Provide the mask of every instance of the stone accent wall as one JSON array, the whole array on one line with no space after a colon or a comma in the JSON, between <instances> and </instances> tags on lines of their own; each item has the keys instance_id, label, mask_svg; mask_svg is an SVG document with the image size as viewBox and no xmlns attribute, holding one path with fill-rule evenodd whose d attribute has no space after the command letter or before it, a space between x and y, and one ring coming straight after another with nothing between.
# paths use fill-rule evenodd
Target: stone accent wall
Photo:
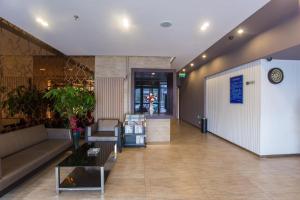
<instances>
[{"instance_id":1,"label":"stone accent wall","mask_svg":"<svg viewBox=\"0 0 300 200\"><path fill-rule=\"evenodd\" d=\"M16 35L13 33L9 31L4 29L0 29L0 55L14 55L23 56L44 55L54 55L54 54L46 50L27 40L21 37Z\"/></svg>"},{"instance_id":2,"label":"stone accent wall","mask_svg":"<svg viewBox=\"0 0 300 200\"><path fill-rule=\"evenodd\" d=\"M130 92L131 84L131 68L142 68L165 69L171 69L170 57L159 57L127 56L95 56L95 79L103 77L119 77L124 78L124 114L129 113L131 108L130 101L131 96ZM100 87L102 86L97 86Z\"/></svg>"},{"instance_id":3,"label":"stone accent wall","mask_svg":"<svg viewBox=\"0 0 300 200\"><path fill-rule=\"evenodd\" d=\"M147 137L147 142L170 142L170 126L171 120L169 119L147 119L147 125L146 129Z\"/></svg>"},{"instance_id":4,"label":"stone accent wall","mask_svg":"<svg viewBox=\"0 0 300 200\"><path fill-rule=\"evenodd\" d=\"M171 69L170 61L170 57L145 57L131 56L127 57L123 56L95 56L95 76L96 86L95 90L97 99L96 114L96 118L99 118L109 116L123 116L127 113L130 113L131 89L131 68L141 68L164 69ZM147 119L147 142L170 142L170 119ZM120 97L123 98L123 107L113 100ZM120 80L123 85L123 89L120 89ZM123 114L119 109L119 108L123 109ZM105 98L102 98L101 95L105 95Z\"/></svg>"}]
</instances>

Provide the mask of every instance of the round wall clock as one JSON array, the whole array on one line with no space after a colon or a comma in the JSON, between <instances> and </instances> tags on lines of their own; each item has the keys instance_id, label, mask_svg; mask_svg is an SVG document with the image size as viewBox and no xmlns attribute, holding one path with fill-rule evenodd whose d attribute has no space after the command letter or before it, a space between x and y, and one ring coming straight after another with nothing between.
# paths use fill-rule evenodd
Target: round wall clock
<instances>
[{"instance_id":1,"label":"round wall clock","mask_svg":"<svg viewBox=\"0 0 300 200\"><path fill-rule=\"evenodd\" d=\"M282 82L284 78L284 74L282 70L279 68L274 68L270 69L268 73L268 77L269 81L273 84L278 84Z\"/></svg>"}]
</instances>

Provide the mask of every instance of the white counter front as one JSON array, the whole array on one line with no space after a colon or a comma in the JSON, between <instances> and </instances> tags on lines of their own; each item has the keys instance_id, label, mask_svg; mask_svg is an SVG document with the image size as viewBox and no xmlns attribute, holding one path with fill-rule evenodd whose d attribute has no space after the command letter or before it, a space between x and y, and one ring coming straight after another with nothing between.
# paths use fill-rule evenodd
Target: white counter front
<instances>
[{"instance_id":1,"label":"white counter front","mask_svg":"<svg viewBox=\"0 0 300 200\"><path fill-rule=\"evenodd\" d=\"M165 142L170 142L170 134L171 128L170 130L171 123L170 125L171 119L154 119L148 118L147 121L146 129L147 141L149 143L154 142L152 143L160 142L164 143Z\"/></svg>"}]
</instances>

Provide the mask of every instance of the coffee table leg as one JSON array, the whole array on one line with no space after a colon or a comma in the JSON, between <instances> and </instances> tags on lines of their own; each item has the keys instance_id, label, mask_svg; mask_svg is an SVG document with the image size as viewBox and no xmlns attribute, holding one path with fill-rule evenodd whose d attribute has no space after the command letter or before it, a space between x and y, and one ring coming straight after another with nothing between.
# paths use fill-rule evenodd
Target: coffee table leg
<instances>
[{"instance_id":1,"label":"coffee table leg","mask_svg":"<svg viewBox=\"0 0 300 200\"><path fill-rule=\"evenodd\" d=\"M117 157L117 150L118 152L117 147L117 143L115 143L114 148L115 157Z\"/></svg>"},{"instance_id":2,"label":"coffee table leg","mask_svg":"<svg viewBox=\"0 0 300 200\"><path fill-rule=\"evenodd\" d=\"M57 165L55 168L56 185L56 193L59 194L60 190L59 191L60 181L60 169Z\"/></svg>"},{"instance_id":3,"label":"coffee table leg","mask_svg":"<svg viewBox=\"0 0 300 200\"><path fill-rule=\"evenodd\" d=\"M100 167L100 177L101 181L100 179L101 183L101 193L104 194L104 177L105 179L104 174L104 167Z\"/></svg>"}]
</instances>

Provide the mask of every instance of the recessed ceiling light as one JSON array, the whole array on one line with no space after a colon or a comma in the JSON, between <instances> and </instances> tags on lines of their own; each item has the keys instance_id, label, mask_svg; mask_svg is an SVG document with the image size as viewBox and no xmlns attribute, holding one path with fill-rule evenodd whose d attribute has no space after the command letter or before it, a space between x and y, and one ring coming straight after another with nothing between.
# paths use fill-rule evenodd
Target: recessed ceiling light
<instances>
[{"instance_id":1,"label":"recessed ceiling light","mask_svg":"<svg viewBox=\"0 0 300 200\"><path fill-rule=\"evenodd\" d=\"M154 72L150 74L152 74L153 77L155 74Z\"/></svg>"},{"instance_id":2,"label":"recessed ceiling light","mask_svg":"<svg viewBox=\"0 0 300 200\"><path fill-rule=\"evenodd\" d=\"M79 20L79 16L77 15L75 15L73 16L75 21L78 21Z\"/></svg>"},{"instance_id":3,"label":"recessed ceiling light","mask_svg":"<svg viewBox=\"0 0 300 200\"><path fill-rule=\"evenodd\" d=\"M184 72L187 70L185 68L181 70Z\"/></svg>"},{"instance_id":4,"label":"recessed ceiling light","mask_svg":"<svg viewBox=\"0 0 300 200\"><path fill-rule=\"evenodd\" d=\"M190 66L193 67L194 65L194 63L191 63Z\"/></svg>"},{"instance_id":5,"label":"recessed ceiling light","mask_svg":"<svg viewBox=\"0 0 300 200\"><path fill-rule=\"evenodd\" d=\"M202 57L204 59L208 56L205 54L203 54Z\"/></svg>"},{"instance_id":6,"label":"recessed ceiling light","mask_svg":"<svg viewBox=\"0 0 300 200\"><path fill-rule=\"evenodd\" d=\"M130 25L130 22L128 18L123 18L122 20L122 24L125 29L129 29Z\"/></svg>"},{"instance_id":7,"label":"recessed ceiling light","mask_svg":"<svg viewBox=\"0 0 300 200\"><path fill-rule=\"evenodd\" d=\"M37 17L36 19L36 23L37 22L42 25L42 26L47 27L49 26L48 22L39 17Z\"/></svg>"},{"instance_id":8,"label":"recessed ceiling light","mask_svg":"<svg viewBox=\"0 0 300 200\"><path fill-rule=\"evenodd\" d=\"M41 68L38 70L42 71L46 71L46 69L45 68Z\"/></svg>"},{"instance_id":9,"label":"recessed ceiling light","mask_svg":"<svg viewBox=\"0 0 300 200\"><path fill-rule=\"evenodd\" d=\"M204 22L201 26L201 28L200 26L201 31L206 31L210 25L210 23L208 22Z\"/></svg>"},{"instance_id":10,"label":"recessed ceiling light","mask_svg":"<svg viewBox=\"0 0 300 200\"><path fill-rule=\"evenodd\" d=\"M240 34L240 35L244 33L244 30L240 28L241 29L238 29L237 33Z\"/></svg>"},{"instance_id":11,"label":"recessed ceiling light","mask_svg":"<svg viewBox=\"0 0 300 200\"><path fill-rule=\"evenodd\" d=\"M172 26L172 23L169 21L164 21L160 23L160 26L164 28L168 28Z\"/></svg>"}]
</instances>

